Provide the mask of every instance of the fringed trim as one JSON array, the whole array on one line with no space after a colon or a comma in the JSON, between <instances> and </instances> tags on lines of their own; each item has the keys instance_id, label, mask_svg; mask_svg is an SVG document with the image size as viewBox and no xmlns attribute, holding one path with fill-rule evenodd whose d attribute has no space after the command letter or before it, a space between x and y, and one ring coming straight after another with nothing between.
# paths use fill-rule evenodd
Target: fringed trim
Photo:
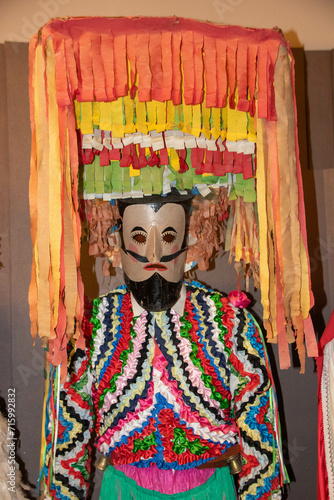
<instances>
[{"instance_id":1,"label":"fringed trim","mask_svg":"<svg viewBox=\"0 0 334 500\"><path fill-rule=\"evenodd\" d=\"M310 275L307 255L304 245L305 224L303 213L299 210L300 200L299 184L296 165L295 119L289 55L285 48L280 47L275 73L277 114L277 123L266 120L258 120L257 165L257 197L259 232L261 299L264 311L263 317L268 342L278 342L281 369L288 368L291 364L288 343L296 342L301 366L301 373L305 372L305 357L304 332L307 337L308 355L318 355L314 330L308 318L312 295L309 284Z\"/></svg>"},{"instance_id":2,"label":"fringed trim","mask_svg":"<svg viewBox=\"0 0 334 500\"><path fill-rule=\"evenodd\" d=\"M52 42L46 39L43 44L37 44L35 39L30 45L30 85L33 146L31 160L30 200L31 206L31 222L33 246L33 266L29 297L32 332L35 337L38 326L38 333L46 346L49 340L48 361L56 365L62 364L62 381L66 376L66 345L69 338L73 336L79 341L78 347L82 346L83 338L80 334L84 308L83 287L79 268L80 264L80 243L81 227L78 209L78 160L74 113L69 109L59 108L56 99L55 55Z\"/></svg>"},{"instance_id":3,"label":"fringed trim","mask_svg":"<svg viewBox=\"0 0 334 500\"><path fill-rule=\"evenodd\" d=\"M253 106L255 81L258 81L259 118L275 119L276 115L274 100L273 71L279 45L286 43L281 33L269 30L244 29L239 27L218 26L208 23L201 23L181 18L89 18L53 19L40 30L41 41L51 37L56 55L57 101L59 106L70 106L75 96L80 102L91 101L112 101L131 92L132 96L138 91L139 102L172 100L175 105L181 104L182 95L187 106L202 103L204 86L207 90L206 107L222 107L226 104L228 88L231 108L236 106L238 110L254 112ZM241 101L235 102L235 93L238 86ZM251 90L248 95L247 88Z\"/></svg>"},{"instance_id":4,"label":"fringed trim","mask_svg":"<svg viewBox=\"0 0 334 500\"><path fill-rule=\"evenodd\" d=\"M106 500L113 497L122 500L146 500L149 498L158 500L169 500L173 499L182 500L236 500L236 494L233 479L229 472L228 467L216 469L214 475L209 478L204 484L188 491L174 494L164 494L157 491L147 489L140 486L132 479L127 477L124 473L109 466L104 473L101 491L99 499Z\"/></svg>"}]
</instances>

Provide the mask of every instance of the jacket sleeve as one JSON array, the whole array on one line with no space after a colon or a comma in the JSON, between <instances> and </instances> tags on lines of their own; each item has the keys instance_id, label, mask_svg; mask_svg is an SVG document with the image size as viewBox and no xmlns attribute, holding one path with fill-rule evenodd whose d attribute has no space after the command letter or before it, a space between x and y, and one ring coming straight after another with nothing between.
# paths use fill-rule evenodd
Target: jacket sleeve
<instances>
[{"instance_id":1,"label":"jacket sleeve","mask_svg":"<svg viewBox=\"0 0 334 500\"><path fill-rule=\"evenodd\" d=\"M88 494L90 471L91 437L93 422L92 400L91 396L92 378L89 362L89 356L86 350L77 348L70 341L69 348L69 355L67 379L64 384L60 384L58 372L59 367L50 366L49 388L46 400L45 411L45 438L43 463L40 478L40 489L44 494L45 498L54 498L64 500L80 499L84 500Z\"/></svg>"},{"instance_id":2,"label":"jacket sleeve","mask_svg":"<svg viewBox=\"0 0 334 500\"><path fill-rule=\"evenodd\" d=\"M284 467L281 461L282 457L280 444L279 427L276 400L269 364L266 353L262 335L249 312L245 309L234 308L231 304L227 304L229 310L225 319L227 330L225 337L225 346L229 351L229 362L231 373L232 410L237 423L242 451L243 471L239 475L239 498L243 500L260 499L281 499L281 486L284 476Z\"/></svg>"}]
</instances>

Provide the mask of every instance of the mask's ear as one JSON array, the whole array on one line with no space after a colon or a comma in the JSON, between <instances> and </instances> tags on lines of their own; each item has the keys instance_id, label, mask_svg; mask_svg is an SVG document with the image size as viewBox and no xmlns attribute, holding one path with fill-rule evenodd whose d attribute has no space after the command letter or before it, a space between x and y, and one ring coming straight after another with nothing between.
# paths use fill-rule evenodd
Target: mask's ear
<instances>
[{"instance_id":1,"label":"mask's ear","mask_svg":"<svg viewBox=\"0 0 334 500\"><path fill-rule=\"evenodd\" d=\"M110 246L115 248L115 250L118 249L120 249L121 245L121 240L120 231L118 231L111 234L109 234L107 239Z\"/></svg>"},{"instance_id":2,"label":"mask's ear","mask_svg":"<svg viewBox=\"0 0 334 500\"><path fill-rule=\"evenodd\" d=\"M118 231L111 234L109 234L107 240L108 240L109 248L105 253L105 254L110 262L112 263L113 267L122 267L121 264L120 252L121 246L121 238L120 231Z\"/></svg>"}]
</instances>

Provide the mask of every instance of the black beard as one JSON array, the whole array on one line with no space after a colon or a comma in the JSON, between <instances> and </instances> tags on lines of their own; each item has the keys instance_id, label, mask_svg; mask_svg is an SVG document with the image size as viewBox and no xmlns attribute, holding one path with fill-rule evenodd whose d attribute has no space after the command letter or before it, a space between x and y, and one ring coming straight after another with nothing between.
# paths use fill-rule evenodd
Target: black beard
<instances>
[{"instance_id":1,"label":"black beard","mask_svg":"<svg viewBox=\"0 0 334 500\"><path fill-rule=\"evenodd\" d=\"M154 273L149 279L140 282L132 281L124 272L124 277L126 285L133 295L138 304L145 310L153 312L164 311L171 308L176 303L180 297L180 294L183 282L183 278L178 282L174 283L166 280L158 273Z\"/></svg>"}]
</instances>

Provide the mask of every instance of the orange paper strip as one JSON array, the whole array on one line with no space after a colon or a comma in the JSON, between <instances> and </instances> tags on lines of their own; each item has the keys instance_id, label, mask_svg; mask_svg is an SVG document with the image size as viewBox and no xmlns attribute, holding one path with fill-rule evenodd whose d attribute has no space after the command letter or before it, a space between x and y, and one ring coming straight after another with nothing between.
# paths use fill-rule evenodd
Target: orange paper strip
<instances>
[{"instance_id":1,"label":"orange paper strip","mask_svg":"<svg viewBox=\"0 0 334 500\"><path fill-rule=\"evenodd\" d=\"M128 91L128 74L126 54L126 35L120 34L122 35L114 35L114 62L116 71L115 72L115 93L116 97L122 97L126 95Z\"/></svg>"},{"instance_id":2,"label":"orange paper strip","mask_svg":"<svg viewBox=\"0 0 334 500\"><path fill-rule=\"evenodd\" d=\"M204 58L205 74L206 96L206 108L215 107L217 104L217 83L216 56L216 43L214 39L205 35L204 40Z\"/></svg>"},{"instance_id":3,"label":"orange paper strip","mask_svg":"<svg viewBox=\"0 0 334 500\"><path fill-rule=\"evenodd\" d=\"M187 31L182 34L182 51L183 87L183 91L184 101L186 105L190 105L194 103L194 52L193 31Z\"/></svg>"}]
</instances>

